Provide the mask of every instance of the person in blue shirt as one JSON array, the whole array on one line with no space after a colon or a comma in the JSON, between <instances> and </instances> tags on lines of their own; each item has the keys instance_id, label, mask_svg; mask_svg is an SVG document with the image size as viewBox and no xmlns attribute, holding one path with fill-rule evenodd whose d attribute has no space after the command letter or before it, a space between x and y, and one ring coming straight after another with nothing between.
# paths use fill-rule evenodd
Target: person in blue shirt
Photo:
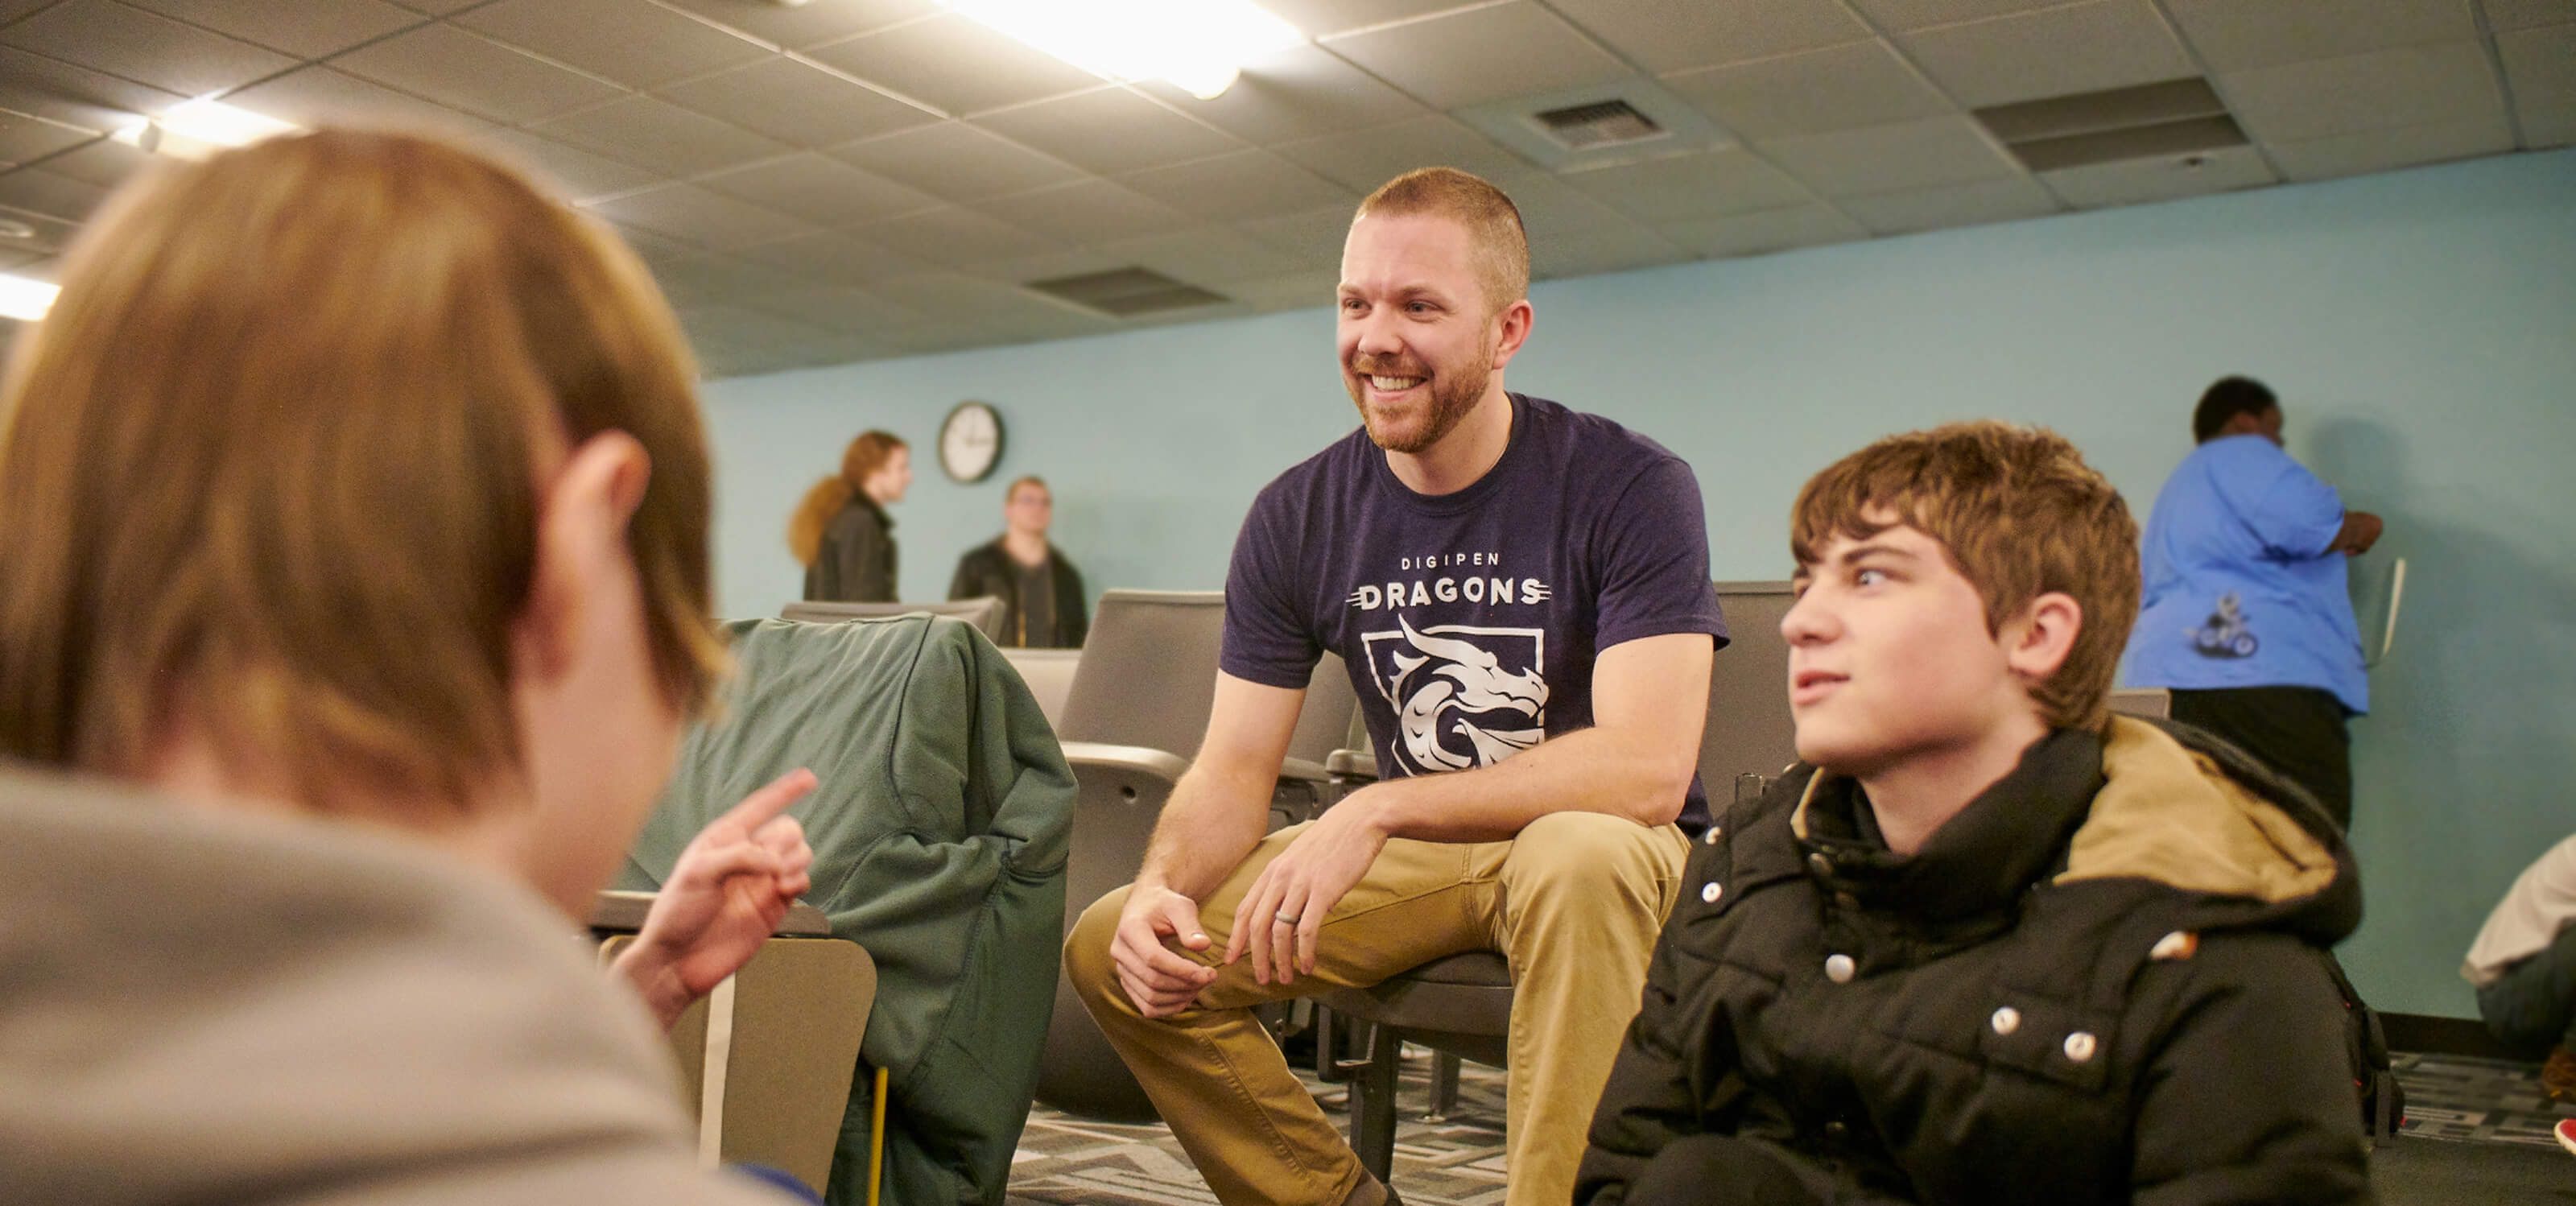
<instances>
[{"instance_id":1,"label":"person in blue shirt","mask_svg":"<svg viewBox=\"0 0 2576 1206\"><path fill-rule=\"evenodd\" d=\"M2366 712L2369 699L2360 639L2347 591L2346 557L2367 552L2384 530L2379 516L2345 508L2337 492L2289 456L2282 447L2283 413L2272 390L2252 379L2232 376L2212 384L2194 411L2196 447L2161 488L2143 538L2144 603L2127 651L2129 684L2172 690L2172 716L2228 740L2305 788L2347 829L2352 812L2347 717Z\"/></svg>"}]
</instances>

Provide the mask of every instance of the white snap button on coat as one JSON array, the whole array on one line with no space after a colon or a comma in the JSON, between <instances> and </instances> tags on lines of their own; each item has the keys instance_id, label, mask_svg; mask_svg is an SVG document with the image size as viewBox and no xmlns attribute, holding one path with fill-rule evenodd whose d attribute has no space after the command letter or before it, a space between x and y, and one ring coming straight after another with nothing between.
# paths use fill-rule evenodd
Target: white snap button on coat
<instances>
[{"instance_id":1,"label":"white snap button on coat","mask_svg":"<svg viewBox=\"0 0 2576 1206\"><path fill-rule=\"evenodd\" d=\"M2017 1031L2021 1022L2021 1015L2013 1007L2005 1006L1994 1011L1990 1019L1991 1028L1997 1035L2009 1035Z\"/></svg>"},{"instance_id":2,"label":"white snap button on coat","mask_svg":"<svg viewBox=\"0 0 2576 1206\"><path fill-rule=\"evenodd\" d=\"M1714 880L1704 886L1700 894L1704 903L1713 904L1719 900L1723 892L1722 886Z\"/></svg>"},{"instance_id":3,"label":"white snap button on coat","mask_svg":"<svg viewBox=\"0 0 2576 1206\"><path fill-rule=\"evenodd\" d=\"M2098 1046L2096 1037L2089 1032L2077 1031L2068 1035L2063 1044L2063 1050L2068 1059L2078 1064L2088 1062L2095 1054Z\"/></svg>"},{"instance_id":4,"label":"white snap button on coat","mask_svg":"<svg viewBox=\"0 0 2576 1206\"><path fill-rule=\"evenodd\" d=\"M1705 844L1714 845L1719 843L1723 836L1721 827L1713 826L1705 832L1704 839Z\"/></svg>"},{"instance_id":5,"label":"white snap button on coat","mask_svg":"<svg viewBox=\"0 0 2576 1206\"><path fill-rule=\"evenodd\" d=\"M1826 975L1829 980L1838 984L1849 982L1854 976L1856 968L1855 962L1850 956L1838 953L1827 956L1824 966Z\"/></svg>"}]
</instances>

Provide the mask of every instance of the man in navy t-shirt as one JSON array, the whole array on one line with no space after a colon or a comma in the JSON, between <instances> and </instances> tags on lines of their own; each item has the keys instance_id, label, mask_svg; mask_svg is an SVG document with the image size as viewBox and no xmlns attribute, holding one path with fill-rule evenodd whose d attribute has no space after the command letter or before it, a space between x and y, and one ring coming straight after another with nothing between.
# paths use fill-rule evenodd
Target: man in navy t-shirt
<instances>
[{"instance_id":1,"label":"man in navy t-shirt","mask_svg":"<svg viewBox=\"0 0 2576 1206\"><path fill-rule=\"evenodd\" d=\"M1365 426L1265 487L1248 515L1232 556L1220 676L1203 748L1166 807L1136 884L1093 903L1066 942L1068 976L1222 1202L1376 1206L1388 1199L1295 1078L1249 1007L1333 985L1370 984L1437 957L1478 948L1504 951L1514 971L1507 1148L1510 1206L1569 1201L1590 1112L1606 1080L1688 846L1676 819L1706 820L1694 774L1714 652L1726 636L1711 585L1701 497L1687 464L1611 421L1504 390L1502 370L1531 332L1526 240L1511 201L1487 182L1438 167L1403 175L1363 201L1346 243L1339 294L1339 359ZM1383 776L1307 824L1264 836L1269 800L1313 665L1326 648L1346 659Z\"/></svg>"},{"instance_id":2,"label":"man in navy t-shirt","mask_svg":"<svg viewBox=\"0 0 2576 1206\"><path fill-rule=\"evenodd\" d=\"M2345 509L2337 493L2282 449L2283 413L2270 389L2248 378L2230 377L2211 385L2194 412L2196 447L2159 492L2142 541L2144 599L2127 651L2129 685L2171 688L2173 718L2216 733L2307 789L2344 828L2351 822L2351 780L2346 718L2368 710L2367 683L2359 634L2347 591L2346 556L2367 552L2383 530L2378 516Z\"/></svg>"}]
</instances>

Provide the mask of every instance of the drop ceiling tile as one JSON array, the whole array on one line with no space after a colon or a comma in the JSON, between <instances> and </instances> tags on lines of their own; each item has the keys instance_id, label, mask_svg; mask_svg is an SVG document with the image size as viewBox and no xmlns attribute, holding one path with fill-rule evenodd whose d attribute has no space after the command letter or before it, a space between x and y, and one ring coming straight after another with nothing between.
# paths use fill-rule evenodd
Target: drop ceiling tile
<instances>
[{"instance_id":1,"label":"drop ceiling tile","mask_svg":"<svg viewBox=\"0 0 2576 1206\"><path fill-rule=\"evenodd\" d=\"M1189 226L1191 219L1183 213L1135 191L1107 181L1087 180L1033 192L979 202L974 208L987 215L1070 244L1098 244Z\"/></svg>"},{"instance_id":2,"label":"drop ceiling tile","mask_svg":"<svg viewBox=\"0 0 2576 1206\"><path fill-rule=\"evenodd\" d=\"M684 309L731 301L745 297L776 294L810 287L814 282L771 266L729 256L710 254L695 259L658 261L653 264L655 277L673 305Z\"/></svg>"},{"instance_id":3,"label":"drop ceiling tile","mask_svg":"<svg viewBox=\"0 0 2576 1206\"><path fill-rule=\"evenodd\" d=\"M191 96L224 90L295 67L296 60L266 49L107 0L70 0L0 29L0 42L155 88Z\"/></svg>"},{"instance_id":4,"label":"drop ceiling tile","mask_svg":"<svg viewBox=\"0 0 2576 1206\"><path fill-rule=\"evenodd\" d=\"M1809 52L1664 77L1667 86L1742 139L1768 139L1818 133L1952 113L1957 109L1902 61L1884 41L1872 39Z\"/></svg>"},{"instance_id":5,"label":"drop ceiling tile","mask_svg":"<svg viewBox=\"0 0 2576 1206\"><path fill-rule=\"evenodd\" d=\"M74 149L54 156L43 163L43 169L106 189L114 189L161 161L151 154L130 145L108 139L96 139Z\"/></svg>"},{"instance_id":6,"label":"drop ceiling tile","mask_svg":"<svg viewBox=\"0 0 2576 1206\"><path fill-rule=\"evenodd\" d=\"M0 220L28 228L29 233L22 237L13 234L0 245L21 253L33 253L49 256L59 255L73 240L79 231L78 224L42 214L0 205ZM39 279L53 279L48 274Z\"/></svg>"},{"instance_id":7,"label":"drop ceiling tile","mask_svg":"<svg viewBox=\"0 0 2576 1206\"><path fill-rule=\"evenodd\" d=\"M655 98L633 96L530 127L533 132L616 158L677 175L695 175L781 154L790 149L782 143Z\"/></svg>"},{"instance_id":8,"label":"drop ceiling tile","mask_svg":"<svg viewBox=\"0 0 2576 1206\"><path fill-rule=\"evenodd\" d=\"M1235 223L1236 229L1266 246L1289 255L1300 263L1332 268L1337 272L1341 254L1355 211L1355 205L1333 205L1297 214Z\"/></svg>"},{"instance_id":9,"label":"drop ceiling tile","mask_svg":"<svg viewBox=\"0 0 2576 1206\"><path fill-rule=\"evenodd\" d=\"M1185 282L1212 287L1213 282L1288 273L1302 266L1293 258L1224 227L1204 226L1109 244L1104 250L1124 263L1140 265Z\"/></svg>"},{"instance_id":10,"label":"drop ceiling tile","mask_svg":"<svg viewBox=\"0 0 2576 1206\"><path fill-rule=\"evenodd\" d=\"M616 86L543 61L448 25L435 23L335 58L334 66L365 79L390 86L506 124L535 122L621 95Z\"/></svg>"},{"instance_id":11,"label":"drop ceiling tile","mask_svg":"<svg viewBox=\"0 0 2576 1206\"><path fill-rule=\"evenodd\" d=\"M1661 72L1770 57L1865 38L1871 33L1839 0L1725 0L1681 5L1667 0L1551 0L1555 9L1629 60L1651 71Z\"/></svg>"},{"instance_id":12,"label":"drop ceiling tile","mask_svg":"<svg viewBox=\"0 0 2576 1206\"><path fill-rule=\"evenodd\" d=\"M693 184L672 183L592 203L586 207L622 225L630 225L718 251L727 251L813 231L810 223L728 197Z\"/></svg>"},{"instance_id":13,"label":"drop ceiling tile","mask_svg":"<svg viewBox=\"0 0 2576 1206\"><path fill-rule=\"evenodd\" d=\"M2037 177L2057 198L2078 209L2156 202L2262 186L2280 182L2253 147L2239 146L2185 156L2172 156L2099 164L2042 173Z\"/></svg>"},{"instance_id":14,"label":"drop ceiling tile","mask_svg":"<svg viewBox=\"0 0 2576 1206\"><path fill-rule=\"evenodd\" d=\"M37 167L25 167L0 174L0 206L73 222L86 221L110 192L106 188Z\"/></svg>"},{"instance_id":15,"label":"drop ceiling tile","mask_svg":"<svg viewBox=\"0 0 2576 1206\"><path fill-rule=\"evenodd\" d=\"M1531 249L1531 271L1534 279L1551 280L1627 270L1695 258L1689 253L1650 229L1615 220L1598 226L1560 233L1535 241Z\"/></svg>"},{"instance_id":16,"label":"drop ceiling tile","mask_svg":"<svg viewBox=\"0 0 2576 1206\"><path fill-rule=\"evenodd\" d=\"M698 179L707 188L824 226L843 226L889 218L908 212L939 207L941 199L812 152L761 162Z\"/></svg>"},{"instance_id":17,"label":"drop ceiling tile","mask_svg":"<svg viewBox=\"0 0 2576 1206\"><path fill-rule=\"evenodd\" d=\"M98 138L94 132L49 121L30 115L0 109L0 163L22 163L56 153Z\"/></svg>"},{"instance_id":18,"label":"drop ceiling tile","mask_svg":"<svg viewBox=\"0 0 2576 1206\"><path fill-rule=\"evenodd\" d=\"M1949 96L1972 108L2128 86L2194 75L2197 70L2148 0L2092 0L2086 3L1901 35L1897 41Z\"/></svg>"},{"instance_id":19,"label":"drop ceiling tile","mask_svg":"<svg viewBox=\"0 0 2576 1206\"><path fill-rule=\"evenodd\" d=\"M2186 39L2212 71L2225 72L2319 59L2337 58L2411 44L2474 39L2479 34L2469 6L2457 0L2167 0L2167 8Z\"/></svg>"},{"instance_id":20,"label":"drop ceiling tile","mask_svg":"<svg viewBox=\"0 0 2576 1206\"><path fill-rule=\"evenodd\" d=\"M568 198L581 201L644 188L665 179L656 172L521 131L495 128L479 134L477 141L492 145L507 156L529 165Z\"/></svg>"},{"instance_id":21,"label":"drop ceiling tile","mask_svg":"<svg viewBox=\"0 0 2576 1206\"><path fill-rule=\"evenodd\" d=\"M749 297L738 303L747 308L835 331L860 334L908 327L921 321L919 313L856 287L815 286L807 288Z\"/></svg>"},{"instance_id":22,"label":"drop ceiling tile","mask_svg":"<svg viewBox=\"0 0 2576 1206\"><path fill-rule=\"evenodd\" d=\"M1961 184L2016 175L2015 168L1966 117L1946 117L1760 143L1754 148L1795 177L1828 197L1860 195Z\"/></svg>"},{"instance_id":23,"label":"drop ceiling tile","mask_svg":"<svg viewBox=\"0 0 2576 1206\"><path fill-rule=\"evenodd\" d=\"M1267 151L1251 150L1132 173L1120 178L1123 183L1189 213L1210 219L1235 220L1275 216L1332 205L1348 206L1358 200L1357 195Z\"/></svg>"},{"instance_id":24,"label":"drop ceiling tile","mask_svg":"<svg viewBox=\"0 0 2576 1206\"><path fill-rule=\"evenodd\" d=\"M1426 166L1449 165L1498 182L1528 175L1537 170L1483 135L1446 116L1434 115L1359 131L1282 144L1276 148L1281 154L1356 192L1367 194L1403 172Z\"/></svg>"},{"instance_id":25,"label":"drop ceiling tile","mask_svg":"<svg viewBox=\"0 0 2576 1206\"><path fill-rule=\"evenodd\" d=\"M1518 211L1533 247L1555 234L1585 231L1594 227L1627 225L1629 220L1600 201L1555 176L1541 175L1526 177L1502 186Z\"/></svg>"},{"instance_id":26,"label":"drop ceiling tile","mask_svg":"<svg viewBox=\"0 0 2576 1206\"><path fill-rule=\"evenodd\" d=\"M1822 202L1749 214L1660 225L1658 231L1683 248L1704 256L1737 257L1868 238L1868 230L1831 205Z\"/></svg>"},{"instance_id":27,"label":"drop ceiling tile","mask_svg":"<svg viewBox=\"0 0 2576 1206\"><path fill-rule=\"evenodd\" d=\"M2481 0L2491 29L2500 31L2576 22L2576 0Z\"/></svg>"},{"instance_id":28,"label":"drop ceiling tile","mask_svg":"<svg viewBox=\"0 0 2576 1206\"><path fill-rule=\"evenodd\" d=\"M1271 53L1244 64L1235 84L1214 100L1201 100L1165 81L1142 81L1135 86L1202 121L1247 140L1266 145L1389 123L1428 113L1425 106L1318 46L1302 45Z\"/></svg>"},{"instance_id":29,"label":"drop ceiling tile","mask_svg":"<svg viewBox=\"0 0 2576 1206\"><path fill-rule=\"evenodd\" d=\"M796 50L882 28L940 11L939 0L833 0L790 7L767 0L658 0L668 5L769 43Z\"/></svg>"},{"instance_id":30,"label":"drop ceiling tile","mask_svg":"<svg viewBox=\"0 0 2576 1206\"><path fill-rule=\"evenodd\" d=\"M964 208L954 206L907 215L881 223L860 226L851 232L861 238L901 249L907 254L945 266L956 267L1061 250L1063 243Z\"/></svg>"},{"instance_id":31,"label":"drop ceiling tile","mask_svg":"<svg viewBox=\"0 0 2576 1206\"><path fill-rule=\"evenodd\" d=\"M2286 178L2295 182L2314 181L2506 152L2514 149L2512 133L2499 114L2314 139L2270 144L2266 147Z\"/></svg>"},{"instance_id":32,"label":"drop ceiling tile","mask_svg":"<svg viewBox=\"0 0 2576 1206\"><path fill-rule=\"evenodd\" d=\"M1520 96L1559 92L1629 75L1631 69L1603 51L1560 18L1529 0L1511 1L1325 40L1326 48L1437 109L1458 109Z\"/></svg>"},{"instance_id":33,"label":"drop ceiling tile","mask_svg":"<svg viewBox=\"0 0 2576 1206\"><path fill-rule=\"evenodd\" d=\"M1139 94L1122 88L1106 88L977 117L976 124L1096 173L1112 174L1216 155L1243 148L1239 140L1186 119Z\"/></svg>"},{"instance_id":34,"label":"drop ceiling tile","mask_svg":"<svg viewBox=\"0 0 2576 1206\"><path fill-rule=\"evenodd\" d=\"M301 58L320 58L423 22L423 15L379 0L306 0L289 6L272 0L127 0L139 7Z\"/></svg>"},{"instance_id":35,"label":"drop ceiling tile","mask_svg":"<svg viewBox=\"0 0 2576 1206\"><path fill-rule=\"evenodd\" d=\"M102 133L127 125L135 115L159 112L187 97L0 44L0 108Z\"/></svg>"},{"instance_id":36,"label":"drop ceiling tile","mask_svg":"<svg viewBox=\"0 0 2576 1206\"><path fill-rule=\"evenodd\" d=\"M2347 57L2250 70L2221 76L2217 86L2246 131L2260 143L2307 141L2371 130L2433 124L2500 115L2502 103L2484 48L2473 41L2404 47Z\"/></svg>"},{"instance_id":37,"label":"drop ceiling tile","mask_svg":"<svg viewBox=\"0 0 2576 1206\"><path fill-rule=\"evenodd\" d=\"M717 303L689 307L678 314L692 341L705 340L718 347L738 352L775 350L793 343L823 339L833 333L824 328L736 304Z\"/></svg>"},{"instance_id":38,"label":"drop ceiling tile","mask_svg":"<svg viewBox=\"0 0 2576 1206\"><path fill-rule=\"evenodd\" d=\"M1014 286L1031 282L1086 275L1134 267L1136 263L1102 247L1077 247L978 264L966 270L972 275Z\"/></svg>"},{"instance_id":39,"label":"drop ceiling tile","mask_svg":"<svg viewBox=\"0 0 2576 1206\"><path fill-rule=\"evenodd\" d=\"M1889 235L2035 217L2059 211L2060 205L2045 189L2025 177L1844 199L1839 206L1876 234Z\"/></svg>"},{"instance_id":40,"label":"drop ceiling tile","mask_svg":"<svg viewBox=\"0 0 2576 1206\"><path fill-rule=\"evenodd\" d=\"M644 0L502 0L458 15L456 23L485 35L632 88L649 89L675 80L717 71L771 55L765 46Z\"/></svg>"},{"instance_id":41,"label":"drop ceiling tile","mask_svg":"<svg viewBox=\"0 0 2576 1206\"><path fill-rule=\"evenodd\" d=\"M1478 0L1259 0L1261 8L1299 28L1310 40L1334 34L1416 19L1474 3Z\"/></svg>"},{"instance_id":42,"label":"drop ceiling tile","mask_svg":"<svg viewBox=\"0 0 2576 1206\"><path fill-rule=\"evenodd\" d=\"M1850 0L1853 8L1882 32L1894 33L1969 22L2056 6L2068 0Z\"/></svg>"},{"instance_id":43,"label":"drop ceiling tile","mask_svg":"<svg viewBox=\"0 0 2576 1206\"><path fill-rule=\"evenodd\" d=\"M2576 105L2547 109L2526 107L2518 113L2525 148L2535 150L2576 144Z\"/></svg>"},{"instance_id":44,"label":"drop ceiling tile","mask_svg":"<svg viewBox=\"0 0 2576 1206\"><path fill-rule=\"evenodd\" d=\"M1043 301L1017 287L954 272L926 274L889 281L870 291L897 305L914 310L935 321L981 324L1028 318L1037 308L1054 308L1054 303Z\"/></svg>"},{"instance_id":45,"label":"drop ceiling tile","mask_svg":"<svg viewBox=\"0 0 2576 1206\"><path fill-rule=\"evenodd\" d=\"M1727 149L1566 174L1561 179L1632 217L1652 224L1786 207L1815 200L1805 187L1758 157L1736 148Z\"/></svg>"},{"instance_id":46,"label":"drop ceiling tile","mask_svg":"<svg viewBox=\"0 0 2576 1206\"><path fill-rule=\"evenodd\" d=\"M844 233L830 232L799 236L746 247L739 252L743 257L829 286L868 287L880 281L934 270L934 264L880 244Z\"/></svg>"},{"instance_id":47,"label":"drop ceiling tile","mask_svg":"<svg viewBox=\"0 0 2576 1206\"><path fill-rule=\"evenodd\" d=\"M393 0L401 6L429 15L446 15L482 2L484 0Z\"/></svg>"},{"instance_id":48,"label":"drop ceiling tile","mask_svg":"<svg viewBox=\"0 0 2576 1206\"><path fill-rule=\"evenodd\" d=\"M720 74L663 89L659 95L695 110L797 146L816 148L937 122L938 115L893 98L826 69L788 57L774 57Z\"/></svg>"},{"instance_id":49,"label":"drop ceiling tile","mask_svg":"<svg viewBox=\"0 0 2576 1206\"><path fill-rule=\"evenodd\" d=\"M2526 108L2549 109L2576 106L2576 23L2499 34L2494 38L2515 103Z\"/></svg>"},{"instance_id":50,"label":"drop ceiling tile","mask_svg":"<svg viewBox=\"0 0 2576 1206\"><path fill-rule=\"evenodd\" d=\"M226 95L226 102L274 119L309 127L328 124L381 126L472 134L493 129L492 124L440 104L386 88L322 65L305 67L249 89Z\"/></svg>"},{"instance_id":51,"label":"drop ceiling tile","mask_svg":"<svg viewBox=\"0 0 2576 1206\"><path fill-rule=\"evenodd\" d=\"M1305 271L1275 276L1220 282L1211 286L1216 291L1253 307L1255 311L1264 313L1300 309L1322 309L1334 305L1338 287L1338 273L1331 271Z\"/></svg>"},{"instance_id":52,"label":"drop ceiling tile","mask_svg":"<svg viewBox=\"0 0 2576 1206\"><path fill-rule=\"evenodd\" d=\"M810 57L892 91L957 116L1104 85L1104 80L960 14L944 14L806 51Z\"/></svg>"},{"instance_id":53,"label":"drop ceiling tile","mask_svg":"<svg viewBox=\"0 0 2576 1206\"><path fill-rule=\"evenodd\" d=\"M1067 182L1081 177L1079 170L963 122L949 121L827 149L826 154L900 183L959 203Z\"/></svg>"}]
</instances>

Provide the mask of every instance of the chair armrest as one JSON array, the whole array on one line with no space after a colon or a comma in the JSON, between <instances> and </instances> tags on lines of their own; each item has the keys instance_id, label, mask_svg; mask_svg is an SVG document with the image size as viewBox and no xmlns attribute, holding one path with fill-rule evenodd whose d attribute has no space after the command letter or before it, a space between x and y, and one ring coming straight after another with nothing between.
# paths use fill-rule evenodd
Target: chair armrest
<instances>
[{"instance_id":1,"label":"chair armrest","mask_svg":"<svg viewBox=\"0 0 2576 1206\"><path fill-rule=\"evenodd\" d=\"M595 933L639 932L656 894L649 892L603 890L595 895L587 924ZM831 933L828 917L812 905L800 901L793 904L773 932L774 937L828 937Z\"/></svg>"},{"instance_id":2,"label":"chair armrest","mask_svg":"<svg viewBox=\"0 0 2576 1206\"><path fill-rule=\"evenodd\" d=\"M1340 749L1332 752L1323 765L1327 773L1337 778L1374 780L1379 777L1376 759L1373 751L1361 749Z\"/></svg>"},{"instance_id":3,"label":"chair armrest","mask_svg":"<svg viewBox=\"0 0 2576 1206\"><path fill-rule=\"evenodd\" d=\"M1186 761L1166 751L1146 747L1087 742L1065 742L1060 746L1067 762L1078 768L1086 764L1124 767L1148 773L1175 783L1189 767Z\"/></svg>"},{"instance_id":4,"label":"chair armrest","mask_svg":"<svg viewBox=\"0 0 2576 1206\"><path fill-rule=\"evenodd\" d=\"M1328 783L1333 779L1333 773L1326 764L1292 757L1283 759L1279 776L1282 780L1316 784Z\"/></svg>"}]
</instances>

